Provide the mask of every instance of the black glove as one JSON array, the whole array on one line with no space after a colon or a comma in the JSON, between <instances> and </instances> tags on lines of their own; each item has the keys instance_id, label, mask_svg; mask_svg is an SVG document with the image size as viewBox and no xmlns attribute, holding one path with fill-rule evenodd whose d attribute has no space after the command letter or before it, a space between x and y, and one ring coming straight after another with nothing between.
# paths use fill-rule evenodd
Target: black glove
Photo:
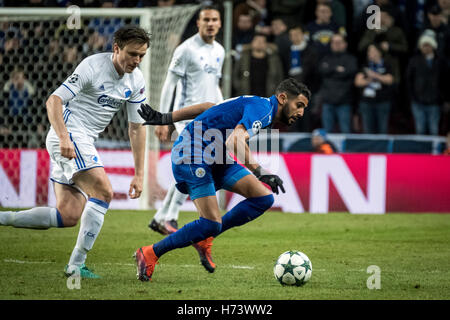
<instances>
[{"instance_id":1,"label":"black glove","mask_svg":"<svg viewBox=\"0 0 450 320\"><path fill-rule=\"evenodd\" d=\"M278 190L278 186L282 192L285 193L285 190L283 186L283 181L276 175L272 174L269 172L265 170L260 166L259 167L255 169L254 174L260 181L270 186L273 192L277 194L279 193Z\"/></svg>"},{"instance_id":2,"label":"black glove","mask_svg":"<svg viewBox=\"0 0 450 320\"><path fill-rule=\"evenodd\" d=\"M166 113L161 113L151 108L151 106L147 104L141 104L140 109L136 110L139 114L145 121L144 125L166 125L171 124L173 123L172 116L172 112Z\"/></svg>"}]
</instances>

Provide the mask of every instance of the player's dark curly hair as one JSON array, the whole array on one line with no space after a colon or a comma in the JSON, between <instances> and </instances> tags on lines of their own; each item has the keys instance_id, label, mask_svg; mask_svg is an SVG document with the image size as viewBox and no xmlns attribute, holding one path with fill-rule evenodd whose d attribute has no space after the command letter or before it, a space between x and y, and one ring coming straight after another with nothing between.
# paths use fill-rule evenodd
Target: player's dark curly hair
<instances>
[{"instance_id":1,"label":"player's dark curly hair","mask_svg":"<svg viewBox=\"0 0 450 320\"><path fill-rule=\"evenodd\" d=\"M142 28L136 25L126 25L118 29L114 34L114 43L117 43L120 49L123 49L126 45L130 43L147 44L147 48L150 46L150 42L151 34Z\"/></svg>"},{"instance_id":2,"label":"player's dark curly hair","mask_svg":"<svg viewBox=\"0 0 450 320\"><path fill-rule=\"evenodd\" d=\"M309 101L311 97L311 93L310 91L305 84L302 83L293 78L289 78L284 80L283 80L278 86L275 92L277 94L284 92L288 94L288 98L298 97L297 96L301 94L305 96Z\"/></svg>"}]
</instances>

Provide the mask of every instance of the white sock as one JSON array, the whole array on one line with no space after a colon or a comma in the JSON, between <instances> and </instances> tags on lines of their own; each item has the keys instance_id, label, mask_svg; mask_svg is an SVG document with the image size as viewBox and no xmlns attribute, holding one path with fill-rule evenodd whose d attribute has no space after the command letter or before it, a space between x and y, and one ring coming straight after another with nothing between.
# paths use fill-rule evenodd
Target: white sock
<instances>
[{"instance_id":1,"label":"white sock","mask_svg":"<svg viewBox=\"0 0 450 320\"><path fill-rule=\"evenodd\" d=\"M176 189L175 185L172 185L168 190L166 195L164 199L162 207L158 209L153 218L154 219L159 223L160 223L165 220L165 216L166 216L169 210L169 207L171 203L174 192Z\"/></svg>"},{"instance_id":2,"label":"white sock","mask_svg":"<svg viewBox=\"0 0 450 320\"><path fill-rule=\"evenodd\" d=\"M177 221L178 219L180 207L182 206L188 197L188 195L180 192L179 190L175 188L175 190L171 200L168 212L166 216L165 217L165 221L175 220Z\"/></svg>"},{"instance_id":3,"label":"white sock","mask_svg":"<svg viewBox=\"0 0 450 320\"><path fill-rule=\"evenodd\" d=\"M91 197L86 203L81 219L80 227L76 244L69 260L69 265L73 265L80 266L85 263L87 254L92 248L97 237L102 227L105 215L108 209L108 203Z\"/></svg>"},{"instance_id":4,"label":"white sock","mask_svg":"<svg viewBox=\"0 0 450 320\"><path fill-rule=\"evenodd\" d=\"M0 212L0 225L12 226L20 228L47 229L51 227L63 227L61 217L59 212L56 208L46 207L36 207L31 209L22 211L6 211Z\"/></svg>"}]
</instances>

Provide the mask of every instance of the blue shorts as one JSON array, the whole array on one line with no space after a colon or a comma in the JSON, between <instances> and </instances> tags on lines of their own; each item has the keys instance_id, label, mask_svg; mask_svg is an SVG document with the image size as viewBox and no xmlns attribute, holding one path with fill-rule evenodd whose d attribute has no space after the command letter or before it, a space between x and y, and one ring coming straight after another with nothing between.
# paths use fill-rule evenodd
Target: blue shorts
<instances>
[{"instance_id":1,"label":"blue shorts","mask_svg":"<svg viewBox=\"0 0 450 320\"><path fill-rule=\"evenodd\" d=\"M251 173L250 171L237 163L229 164L215 164L211 165L205 164L172 164L172 168L175 179L177 183L176 186L179 191L186 194L189 194L192 200L203 197L216 195L216 191L220 189L231 190L235 183L245 176Z\"/></svg>"}]
</instances>

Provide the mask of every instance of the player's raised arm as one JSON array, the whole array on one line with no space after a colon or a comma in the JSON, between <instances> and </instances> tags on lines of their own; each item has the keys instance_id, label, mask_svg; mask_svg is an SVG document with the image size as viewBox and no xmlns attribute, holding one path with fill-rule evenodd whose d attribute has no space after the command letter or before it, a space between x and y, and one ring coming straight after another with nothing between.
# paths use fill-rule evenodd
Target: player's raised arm
<instances>
[{"instance_id":1,"label":"player's raised arm","mask_svg":"<svg viewBox=\"0 0 450 320\"><path fill-rule=\"evenodd\" d=\"M59 96L55 95L51 95L48 99L46 103L47 114L49 121L56 133L60 141L60 147L61 155L66 158L71 159L76 157L74 146L71 140L64 122L62 110L62 100Z\"/></svg>"},{"instance_id":2,"label":"player's raised arm","mask_svg":"<svg viewBox=\"0 0 450 320\"><path fill-rule=\"evenodd\" d=\"M248 132L243 124L238 124L230 135L226 141L226 146L227 150L233 153L239 161L247 167L261 182L265 183L270 186L273 192L277 194L279 193L278 188L284 193L283 181L276 175L272 174L266 170L261 167L255 160L252 155L249 147L247 142L250 137Z\"/></svg>"},{"instance_id":3,"label":"player's raised arm","mask_svg":"<svg viewBox=\"0 0 450 320\"><path fill-rule=\"evenodd\" d=\"M142 104L138 112L139 114L145 121L144 125L166 125L174 123L180 121L194 119L194 118L213 106L215 105L209 102L205 102L187 107L173 112L166 113L162 113L157 111L153 109L147 104Z\"/></svg>"}]
</instances>

